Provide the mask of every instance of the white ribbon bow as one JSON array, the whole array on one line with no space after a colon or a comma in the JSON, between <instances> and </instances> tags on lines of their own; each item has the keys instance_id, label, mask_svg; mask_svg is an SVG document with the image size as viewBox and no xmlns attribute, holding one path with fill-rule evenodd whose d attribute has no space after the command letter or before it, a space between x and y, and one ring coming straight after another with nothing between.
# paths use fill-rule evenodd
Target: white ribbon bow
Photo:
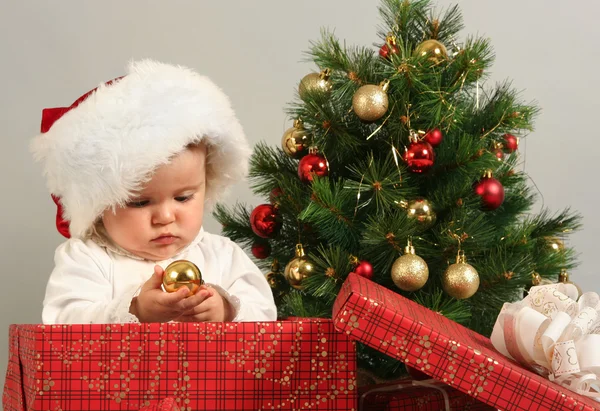
<instances>
[{"instance_id":1,"label":"white ribbon bow","mask_svg":"<svg viewBox=\"0 0 600 411\"><path fill-rule=\"evenodd\" d=\"M572 284L561 283L532 287L527 297L518 303L505 303L496 321L491 338L492 343L497 350L510 358L567 388L580 394L600 400L600 296L593 292L584 293L578 300L578 289Z\"/></svg>"}]
</instances>

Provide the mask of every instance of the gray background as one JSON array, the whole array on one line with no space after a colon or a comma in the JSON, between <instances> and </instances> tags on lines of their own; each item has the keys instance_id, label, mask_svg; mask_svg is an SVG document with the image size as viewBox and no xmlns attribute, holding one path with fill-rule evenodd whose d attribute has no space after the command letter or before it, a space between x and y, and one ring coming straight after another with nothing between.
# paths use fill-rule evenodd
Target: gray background
<instances>
[{"instance_id":1,"label":"gray background","mask_svg":"<svg viewBox=\"0 0 600 411\"><path fill-rule=\"evenodd\" d=\"M292 98L298 80L315 67L302 61L310 39L318 39L320 27L329 27L350 44L370 45L377 41L376 28L379 23L376 0L232 1L90 1L68 0L58 1L0 0L0 75L6 86L0 94L0 117L2 148L0 175L2 198L0 257L4 265L0 295L0 384L6 368L8 324L15 323L39 323L46 280L51 270L54 248L63 240L53 227L55 208L45 188L39 165L34 164L28 150L29 139L38 132L41 110L45 107L66 106L102 81L121 75L126 62L132 58L148 57L190 66L209 76L229 94L252 144L262 140L278 145L283 132L290 124L282 109ZM594 264L594 244L600 225L595 202L599 167L596 158L600 144L597 131L599 86L596 74L599 62L600 29L596 19L600 12L600 3L588 1L505 0L501 1L461 0L467 32L491 37L497 56L491 81L511 78L526 100L537 100L543 109L535 130L521 146L527 172L543 194L543 204L556 211L570 205L584 215L585 230L573 236L570 244L579 250L582 264L573 277L584 289L600 291ZM230 199L256 204L260 201L241 183ZM204 227L218 233L219 225L208 215ZM439 1L440 8L457 2Z\"/></svg>"}]
</instances>

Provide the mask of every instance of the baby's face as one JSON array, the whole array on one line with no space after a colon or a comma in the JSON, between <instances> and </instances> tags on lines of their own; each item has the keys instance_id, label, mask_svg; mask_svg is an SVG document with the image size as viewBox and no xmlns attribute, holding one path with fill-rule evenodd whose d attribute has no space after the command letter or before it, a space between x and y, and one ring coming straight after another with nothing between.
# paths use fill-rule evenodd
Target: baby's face
<instances>
[{"instance_id":1,"label":"baby's face","mask_svg":"<svg viewBox=\"0 0 600 411\"><path fill-rule=\"evenodd\" d=\"M154 261L161 261L172 257L189 244L198 234L202 224L205 194L205 177L206 147L191 147L172 159L170 163L157 169L150 182L124 207L117 208L115 212L109 210L105 211L102 218L106 231L114 242L126 250L138 256Z\"/></svg>"}]
</instances>

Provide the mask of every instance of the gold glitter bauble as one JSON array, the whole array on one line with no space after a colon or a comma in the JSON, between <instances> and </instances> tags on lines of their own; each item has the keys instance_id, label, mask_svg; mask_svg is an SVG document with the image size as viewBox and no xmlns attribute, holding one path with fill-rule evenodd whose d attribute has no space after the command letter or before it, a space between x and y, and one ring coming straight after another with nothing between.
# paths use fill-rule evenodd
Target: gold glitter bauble
<instances>
[{"instance_id":1,"label":"gold glitter bauble","mask_svg":"<svg viewBox=\"0 0 600 411\"><path fill-rule=\"evenodd\" d=\"M379 85L366 85L362 86L354 93L352 101L352 107L357 116L364 121L370 122L378 120L387 112L389 103L387 91L390 82L386 80Z\"/></svg>"},{"instance_id":2,"label":"gold glitter bauble","mask_svg":"<svg viewBox=\"0 0 600 411\"><path fill-rule=\"evenodd\" d=\"M436 40L431 39L423 42L416 48L415 53L423 57L427 57L429 61L437 64L447 59L448 57L447 50L443 44Z\"/></svg>"},{"instance_id":3,"label":"gold glitter bauble","mask_svg":"<svg viewBox=\"0 0 600 411\"><path fill-rule=\"evenodd\" d=\"M409 240L409 243L405 249L405 254L396 259L392 266L391 273L391 277L395 285L402 290L407 291L416 291L423 287L427 281L429 273L427 264L420 256L415 255L415 250Z\"/></svg>"},{"instance_id":4,"label":"gold glitter bauble","mask_svg":"<svg viewBox=\"0 0 600 411\"><path fill-rule=\"evenodd\" d=\"M302 289L302 281L313 274L314 270L314 266L312 262L305 257L305 254L301 244L296 245L296 255L286 266L284 272L284 276L291 286L297 289Z\"/></svg>"},{"instance_id":5,"label":"gold glitter bauble","mask_svg":"<svg viewBox=\"0 0 600 411\"><path fill-rule=\"evenodd\" d=\"M479 276L475 268L468 264L463 252L459 252L456 263L449 266L442 277L442 286L445 292L456 299L465 299L474 295L477 291L480 284Z\"/></svg>"},{"instance_id":6,"label":"gold glitter bauble","mask_svg":"<svg viewBox=\"0 0 600 411\"><path fill-rule=\"evenodd\" d=\"M576 284L571 281L570 280L568 271L566 269L562 269L559 275L559 282L561 283L570 284L574 285L577 289L578 291L578 295L581 296L583 292L581 288Z\"/></svg>"},{"instance_id":7,"label":"gold glitter bauble","mask_svg":"<svg viewBox=\"0 0 600 411\"><path fill-rule=\"evenodd\" d=\"M408 218L417 221L420 228L422 229L426 229L432 226L435 222L437 217L435 212L432 206L428 200L421 198L405 202L401 202L400 206L406 209Z\"/></svg>"},{"instance_id":8,"label":"gold glitter bauble","mask_svg":"<svg viewBox=\"0 0 600 411\"><path fill-rule=\"evenodd\" d=\"M294 121L294 126L286 130L282 137L281 143L283 151L290 157L298 159L307 154L310 144L310 140L308 132L304 128L302 121L298 119Z\"/></svg>"},{"instance_id":9,"label":"gold glitter bauble","mask_svg":"<svg viewBox=\"0 0 600 411\"><path fill-rule=\"evenodd\" d=\"M203 283L201 272L198 267L192 262L185 260L177 260L168 265L164 271L163 282L163 289L168 292L174 292L182 287L186 287L190 290L190 294L195 294Z\"/></svg>"},{"instance_id":10,"label":"gold glitter bauble","mask_svg":"<svg viewBox=\"0 0 600 411\"><path fill-rule=\"evenodd\" d=\"M311 73L303 77L299 85L299 94L302 99L306 98L308 93L319 92L327 93L331 91L332 85L331 81L329 80L331 71L329 69L325 69L318 73Z\"/></svg>"}]
</instances>

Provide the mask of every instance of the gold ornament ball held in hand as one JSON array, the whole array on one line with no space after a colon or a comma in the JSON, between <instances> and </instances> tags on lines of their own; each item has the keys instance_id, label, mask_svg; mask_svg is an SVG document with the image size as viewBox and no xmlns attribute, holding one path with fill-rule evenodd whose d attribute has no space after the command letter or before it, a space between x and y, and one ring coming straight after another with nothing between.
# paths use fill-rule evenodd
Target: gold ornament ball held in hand
<instances>
[{"instance_id":1,"label":"gold ornament ball held in hand","mask_svg":"<svg viewBox=\"0 0 600 411\"><path fill-rule=\"evenodd\" d=\"M168 265L164 271L163 282L163 289L167 292L175 292L182 287L187 287L190 291L190 295L196 293L201 285L204 284L200 270L194 263L186 260L177 260Z\"/></svg>"},{"instance_id":2,"label":"gold ornament ball held in hand","mask_svg":"<svg viewBox=\"0 0 600 411\"><path fill-rule=\"evenodd\" d=\"M391 273L391 277L395 285L402 290L411 292L416 291L423 287L427 281L429 272L426 262L419 256L415 254L415 250L410 241L409 242L405 249L405 254L396 259L392 266Z\"/></svg>"},{"instance_id":3,"label":"gold ornament ball held in hand","mask_svg":"<svg viewBox=\"0 0 600 411\"><path fill-rule=\"evenodd\" d=\"M442 286L445 292L456 299L464 299L469 298L476 293L480 284L479 276L475 268L468 264L465 257L464 252L460 251L457 257L456 263L449 266L444 274L442 278Z\"/></svg>"},{"instance_id":4,"label":"gold ornament ball held in hand","mask_svg":"<svg viewBox=\"0 0 600 411\"><path fill-rule=\"evenodd\" d=\"M284 276L292 287L301 290L302 288L302 281L313 274L314 270L314 266L311 261L306 258L302 245L298 244L296 247L296 252L295 256L286 266L284 272Z\"/></svg>"}]
</instances>

